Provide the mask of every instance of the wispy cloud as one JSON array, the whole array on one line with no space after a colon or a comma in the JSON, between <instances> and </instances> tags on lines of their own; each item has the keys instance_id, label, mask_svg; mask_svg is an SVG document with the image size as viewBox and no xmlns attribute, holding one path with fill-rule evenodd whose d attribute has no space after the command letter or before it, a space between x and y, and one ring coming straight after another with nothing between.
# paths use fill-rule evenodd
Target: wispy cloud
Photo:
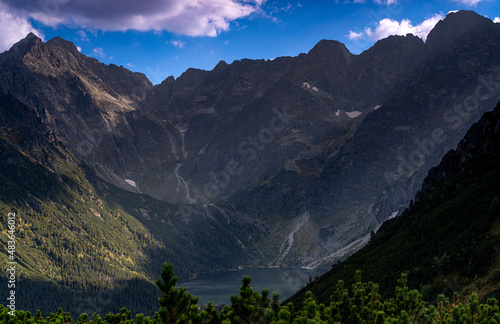
<instances>
[{"instance_id":1,"label":"wispy cloud","mask_svg":"<svg viewBox=\"0 0 500 324\"><path fill-rule=\"evenodd\" d=\"M404 19L399 22L395 20L387 18L381 20L375 24L374 28L366 28L361 32L350 31L347 37L352 40L358 40L366 38L376 41L387 37L391 35L405 35L410 33L421 38L425 41L429 32L432 30L438 21L445 17L441 14L436 14L433 16L423 21L422 23L415 25L408 19Z\"/></svg>"},{"instance_id":2,"label":"wispy cloud","mask_svg":"<svg viewBox=\"0 0 500 324\"><path fill-rule=\"evenodd\" d=\"M261 12L261 8L265 0L208 0L202 1L172 0L168 1L162 0L139 1L135 0L81 0L77 1L59 0L42 1L22 0L1 0L7 8L4 12L18 13L26 17L37 20L47 25L55 27L61 24L72 26L83 26L100 30L111 31L124 31L128 30L149 31L161 31L165 30L180 34L192 36L216 36L223 31L228 31L231 22Z\"/></svg>"},{"instance_id":3,"label":"wispy cloud","mask_svg":"<svg viewBox=\"0 0 500 324\"><path fill-rule=\"evenodd\" d=\"M388 6L393 5L398 3L398 0L372 0L371 2L379 5L383 5ZM342 0L342 2L341 3L345 5L354 4L364 4L368 2L367 0ZM339 3L339 0L335 0L336 3Z\"/></svg>"},{"instance_id":4,"label":"wispy cloud","mask_svg":"<svg viewBox=\"0 0 500 324\"><path fill-rule=\"evenodd\" d=\"M171 43L169 44L171 44L176 47L181 48L185 47L186 44L187 43L180 40L173 40L169 42Z\"/></svg>"},{"instance_id":5,"label":"wispy cloud","mask_svg":"<svg viewBox=\"0 0 500 324\"><path fill-rule=\"evenodd\" d=\"M374 0L375 3L383 5L392 5L397 3L397 0Z\"/></svg>"},{"instance_id":6,"label":"wispy cloud","mask_svg":"<svg viewBox=\"0 0 500 324\"><path fill-rule=\"evenodd\" d=\"M454 0L454 1L467 6L475 6L480 2L484 0L482 0Z\"/></svg>"},{"instance_id":7,"label":"wispy cloud","mask_svg":"<svg viewBox=\"0 0 500 324\"><path fill-rule=\"evenodd\" d=\"M299 10L304 6L299 2L293 4L289 2L283 2L273 1L263 8L261 8L259 12L261 16L265 17L270 20L274 23L278 24L282 22L281 16L284 14L290 15ZM261 2L264 3L265 1Z\"/></svg>"},{"instance_id":8,"label":"wispy cloud","mask_svg":"<svg viewBox=\"0 0 500 324\"><path fill-rule=\"evenodd\" d=\"M105 58L107 56L103 49L100 47L98 47L93 49L92 54L93 56L98 57Z\"/></svg>"},{"instance_id":9,"label":"wispy cloud","mask_svg":"<svg viewBox=\"0 0 500 324\"><path fill-rule=\"evenodd\" d=\"M28 20L27 17L20 14L11 13L6 6L0 0L0 30L2 31L0 34L0 52L10 49L11 46L31 32L43 39L43 33L34 28Z\"/></svg>"},{"instance_id":10,"label":"wispy cloud","mask_svg":"<svg viewBox=\"0 0 500 324\"><path fill-rule=\"evenodd\" d=\"M78 32L77 30L77 35L78 35L80 40L83 41L88 42L89 40L88 36L87 35L84 30L79 30Z\"/></svg>"},{"instance_id":11,"label":"wispy cloud","mask_svg":"<svg viewBox=\"0 0 500 324\"><path fill-rule=\"evenodd\" d=\"M363 39L364 37L364 33L362 32L358 32L360 33L353 31L350 30L349 35L347 35L348 38L352 40L353 40Z\"/></svg>"}]
</instances>

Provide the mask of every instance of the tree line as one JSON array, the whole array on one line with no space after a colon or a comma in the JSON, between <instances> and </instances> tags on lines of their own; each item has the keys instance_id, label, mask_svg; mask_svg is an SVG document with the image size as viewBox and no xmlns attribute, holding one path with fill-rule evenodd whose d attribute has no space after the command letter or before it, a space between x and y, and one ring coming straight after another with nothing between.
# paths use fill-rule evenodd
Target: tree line
<instances>
[{"instance_id":1,"label":"tree line","mask_svg":"<svg viewBox=\"0 0 500 324\"><path fill-rule=\"evenodd\" d=\"M125 307L116 314L110 313L103 317L95 312L91 317L86 313L81 314L76 321L77 324L89 323L98 324L172 324L176 323L195 324L237 324L266 323L272 324L347 323L409 323L500 323L500 311L497 300L493 297L481 304L476 293L472 293L468 299L464 301L456 294L451 298L439 295L435 304L424 301L421 292L409 289L407 285L407 274L403 273L392 297L384 299L379 293L379 286L372 282L362 282L360 270L356 271L354 284L348 289L342 280L338 281L328 305L316 301L311 291L307 292L301 308L295 308L294 303L280 304L278 293L269 294L269 290L256 291L250 286L251 278L247 276L243 278L239 295L231 295L231 305L226 305L220 312L211 304L202 307L198 306L198 298L190 294L185 288L176 286L178 279L174 274L172 263L165 263L162 268L161 277L155 282L160 291L159 308L152 317L139 314L135 316ZM14 317L8 314L10 309L0 305L0 323L13 324L30 323L49 324L76 323L70 314L61 308L45 317L38 310L33 316L30 312L16 311Z\"/></svg>"}]
</instances>

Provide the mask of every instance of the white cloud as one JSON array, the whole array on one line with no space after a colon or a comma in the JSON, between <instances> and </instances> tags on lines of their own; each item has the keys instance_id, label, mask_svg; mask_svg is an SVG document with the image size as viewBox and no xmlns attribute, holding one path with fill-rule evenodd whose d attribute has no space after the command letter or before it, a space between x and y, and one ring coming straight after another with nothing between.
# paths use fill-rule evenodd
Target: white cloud
<instances>
[{"instance_id":1,"label":"white cloud","mask_svg":"<svg viewBox=\"0 0 500 324\"><path fill-rule=\"evenodd\" d=\"M80 40L88 42L89 40L89 38L88 38L86 33L84 32L86 31L80 30L76 32L78 33L77 34L80 38Z\"/></svg>"},{"instance_id":2,"label":"white cloud","mask_svg":"<svg viewBox=\"0 0 500 324\"><path fill-rule=\"evenodd\" d=\"M176 47L181 48L185 47L186 44L187 43L180 40L173 40L169 42L171 43L169 44L171 44Z\"/></svg>"},{"instance_id":3,"label":"white cloud","mask_svg":"<svg viewBox=\"0 0 500 324\"><path fill-rule=\"evenodd\" d=\"M357 33L359 32L351 31L350 29L349 34L347 37L352 40L363 39L364 37L364 36L363 32Z\"/></svg>"},{"instance_id":4,"label":"white cloud","mask_svg":"<svg viewBox=\"0 0 500 324\"><path fill-rule=\"evenodd\" d=\"M78 51L81 52L82 52L82 48L80 46L76 46Z\"/></svg>"},{"instance_id":5,"label":"white cloud","mask_svg":"<svg viewBox=\"0 0 500 324\"><path fill-rule=\"evenodd\" d=\"M392 5L397 3L397 0L374 0L375 3L385 5Z\"/></svg>"},{"instance_id":6,"label":"white cloud","mask_svg":"<svg viewBox=\"0 0 500 324\"><path fill-rule=\"evenodd\" d=\"M291 11L289 10L293 8L293 7L289 2L286 7L282 7L279 9L286 12Z\"/></svg>"},{"instance_id":7,"label":"white cloud","mask_svg":"<svg viewBox=\"0 0 500 324\"><path fill-rule=\"evenodd\" d=\"M10 49L13 44L24 38L31 32L35 34L39 37L43 39L43 33L35 29L28 21L27 17L20 15L16 15L8 11L7 7L0 1L0 31L1 29L0 38L0 52Z\"/></svg>"},{"instance_id":8,"label":"white cloud","mask_svg":"<svg viewBox=\"0 0 500 324\"><path fill-rule=\"evenodd\" d=\"M376 41L387 37L391 35L405 35L410 33L421 38L425 41L429 32L432 30L438 21L445 17L441 14L436 14L415 26L409 19L404 19L400 22L387 18L383 19L377 23L375 25L374 29L370 28L365 28L363 32L355 32L351 31L347 37L353 40L357 40L365 38Z\"/></svg>"},{"instance_id":9,"label":"white cloud","mask_svg":"<svg viewBox=\"0 0 500 324\"><path fill-rule=\"evenodd\" d=\"M101 47L96 47L98 48L94 48L92 52L92 56L93 54L94 56L103 58L106 57L106 53L104 51Z\"/></svg>"},{"instance_id":10,"label":"white cloud","mask_svg":"<svg viewBox=\"0 0 500 324\"><path fill-rule=\"evenodd\" d=\"M377 4L379 5L383 5L388 6L393 5L398 3L398 0L372 0L372 2ZM342 3L342 4L347 5L352 4L356 4L360 3L363 4L367 3L367 0L343 0ZM336 0L335 1L338 5L339 1L340 0Z\"/></svg>"},{"instance_id":11,"label":"white cloud","mask_svg":"<svg viewBox=\"0 0 500 324\"><path fill-rule=\"evenodd\" d=\"M471 6L475 6L480 2L484 0L454 0L454 1L464 5Z\"/></svg>"},{"instance_id":12,"label":"white cloud","mask_svg":"<svg viewBox=\"0 0 500 324\"><path fill-rule=\"evenodd\" d=\"M494 23L500 23L500 17L495 17L494 19Z\"/></svg>"},{"instance_id":13,"label":"white cloud","mask_svg":"<svg viewBox=\"0 0 500 324\"><path fill-rule=\"evenodd\" d=\"M262 5L267 0L246 0L242 1L236 0L152 0L145 1L129 0L81 0L77 1L61 0L43 0L39 1L25 0L1 0L9 8L8 12L17 12L50 26L55 27L60 24L72 26L84 26L88 28L106 31L124 31L128 30L149 31L161 31L165 30L179 34L191 36L215 36L230 28L230 23L239 19L247 17L255 13L262 14Z\"/></svg>"}]
</instances>

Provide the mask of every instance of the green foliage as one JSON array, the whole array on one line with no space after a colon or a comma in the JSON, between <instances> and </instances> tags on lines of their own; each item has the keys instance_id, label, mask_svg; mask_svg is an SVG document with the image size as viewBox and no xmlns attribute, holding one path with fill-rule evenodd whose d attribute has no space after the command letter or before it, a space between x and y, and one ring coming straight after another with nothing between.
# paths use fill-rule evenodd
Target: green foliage
<instances>
[{"instance_id":1,"label":"green foliage","mask_svg":"<svg viewBox=\"0 0 500 324\"><path fill-rule=\"evenodd\" d=\"M103 320L96 312L91 318L85 312L78 317L77 324L87 323L92 324L171 324L178 323L201 324L260 323L264 324L355 323L399 323L403 324L418 323L435 323L458 324L481 323L500 323L500 310L497 299L491 298L481 304L476 293L472 293L466 303L462 302L457 293L451 300L443 295L438 296L436 304L432 305L422 299L421 293L416 290L410 290L407 285L407 274L402 274L391 298L385 299L378 293L379 286L372 282L362 282L361 271L357 271L351 289L346 288L343 281L339 280L333 291L328 306L322 303L318 304L311 291L306 292L302 308L295 310L294 305L290 303L286 306L279 304L279 294L273 294L272 300L268 298L269 292L264 289L261 294L250 287L251 277L243 277L239 295L231 296L231 303L219 315L211 303L203 311L198 308L198 298L194 297L183 288L176 287L177 277L174 276L172 264L164 264L160 278L156 282L161 294L159 299L160 309L152 318L139 313L134 319L131 312L126 308L122 308L118 314L108 313ZM0 322L10 324L47 323L75 323L68 312L64 312L60 307L55 314L51 313L44 319L39 311L33 316L29 312L15 311L13 316L9 314L10 309L0 305Z\"/></svg>"},{"instance_id":2,"label":"green foliage","mask_svg":"<svg viewBox=\"0 0 500 324\"><path fill-rule=\"evenodd\" d=\"M268 298L269 292L268 290L263 290L261 294L257 291L255 291L250 287L251 278L247 276L244 276L240 290L240 295L231 295L231 305L225 308L222 314L223 319L232 323L244 323L267 322L272 318L273 309L271 307L271 299ZM277 294L273 296L273 305L275 309L279 304L279 295Z\"/></svg>"},{"instance_id":3,"label":"green foliage","mask_svg":"<svg viewBox=\"0 0 500 324\"><path fill-rule=\"evenodd\" d=\"M195 298L182 287L178 288L175 286L178 278L174 276L173 268L172 264L164 264L161 274L161 279L156 280L156 284L161 292L161 296L159 300L160 307L159 311L160 319L165 323L187 323L198 315L198 305L197 307L198 297Z\"/></svg>"}]
</instances>

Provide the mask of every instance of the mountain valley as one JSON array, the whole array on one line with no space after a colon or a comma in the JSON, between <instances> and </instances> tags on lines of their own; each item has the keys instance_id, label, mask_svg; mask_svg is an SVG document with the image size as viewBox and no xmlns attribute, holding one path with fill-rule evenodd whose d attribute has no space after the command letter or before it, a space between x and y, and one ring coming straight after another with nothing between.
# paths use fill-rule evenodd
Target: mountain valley
<instances>
[{"instance_id":1,"label":"mountain valley","mask_svg":"<svg viewBox=\"0 0 500 324\"><path fill-rule=\"evenodd\" d=\"M18 256L21 278L34 294L25 300L24 309L31 309L48 290L54 298L39 308L49 309L55 304L80 311L81 307L116 312L114 301L85 297L88 292L112 291L118 303L128 286L145 290L143 303L130 296L134 311L150 312L157 292L151 289L163 262L173 262L176 273L183 281L211 273L244 267L328 269L367 244L375 232L382 231L409 206L435 186L425 175L464 137L471 126L500 101L500 25L471 11L452 12L435 26L425 41L413 35L389 36L357 56L338 41L322 40L306 54L269 60L222 61L211 71L188 69L179 78L170 77L155 86L143 75L112 64L108 66L79 52L74 44L59 37L44 42L32 33L0 55L0 188L1 232L6 231L7 213L15 211L18 216ZM2 262L7 259L6 238L2 236Z\"/></svg>"}]
</instances>

